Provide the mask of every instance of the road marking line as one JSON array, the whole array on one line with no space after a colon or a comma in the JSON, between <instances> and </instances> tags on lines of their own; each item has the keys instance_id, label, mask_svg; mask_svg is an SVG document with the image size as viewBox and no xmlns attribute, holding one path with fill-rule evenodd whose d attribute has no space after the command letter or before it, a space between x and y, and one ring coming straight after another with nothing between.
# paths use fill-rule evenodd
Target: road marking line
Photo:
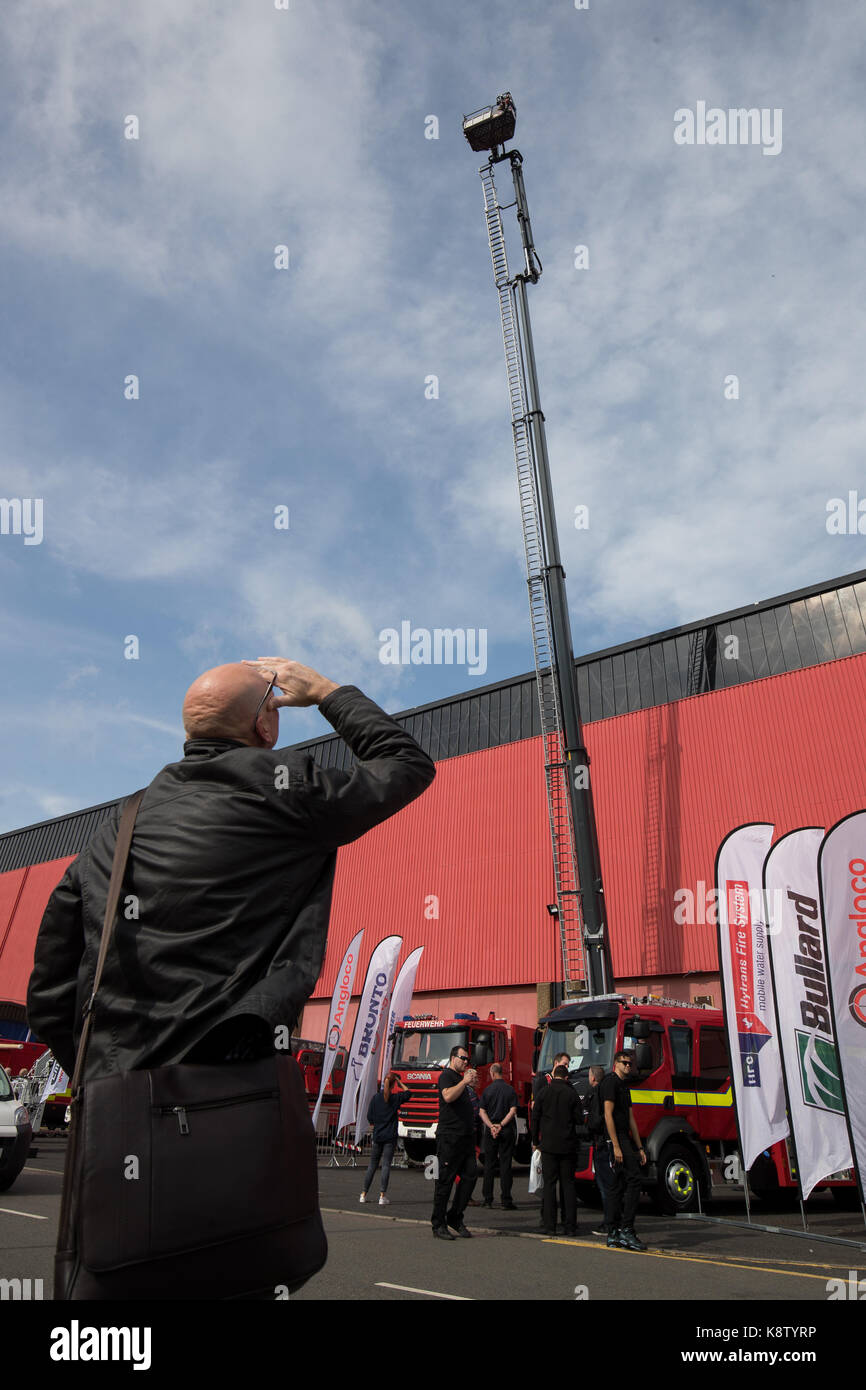
<instances>
[{"instance_id":1,"label":"road marking line","mask_svg":"<svg viewBox=\"0 0 866 1390\"><path fill-rule=\"evenodd\" d=\"M9 1214L13 1214L30 1218L31 1219L47 1220L49 1218L45 1216L36 1215L13 1209L0 1208L0 1213Z\"/></svg>"},{"instance_id":2,"label":"road marking line","mask_svg":"<svg viewBox=\"0 0 866 1390\"><path fill-rule=\"evenodd\" d=\"M717 1267L749 1270L783 1275L787 1277L816 1279L826 1283L824 1275L806 1274L795 1271L755 1265L746 1265L726 1260L714 1260L704 1257L687 1256L657 1251L633 1252L616 1251L613 1253L639 1253L649 1257L699 1263ZM544 1243L555 1243L559 1245L577 1245L585 1248L608 1249L608 1246L595 1246L588 1242L551 1238Z\"/></svg>"},{"instance_id":3,"label":"road marking line","mask_svg":"<svg viewBox=\"0 0 866 1390\"><path fill-rule=\"evenodd\" d=\"M640 1252L619 1252L614 1253L642 1253L665 1259L677 1259L682 1261L709 1264L722 1268L735 1268L782 1274L791 1277L803 1277L819 1279L824 1276L812 1274L801 1274L796 1270L786 1270L773 1267L765 1267L754 1263L745 1264L723 1258L714 1260L704 1257L687 1256L669 1252L654 1251ZM525 1238L563 1245L570 1245L598 1251L605 1251L609 1248L603 1243L547 1237L532 1232L516 1231L503 1231L498 1228L476 1227L475 1234L505 1235L509 1238ZM332 1208L321 1208L322 1212L391 1221L400 1224L429 1225L426 1219L383 1216L378 1213L368 1212L361 1213L354 1209ZM843 1264L819 1264L803 1261L803 1265L825 1269L847 1270L848 1266ZM739 1260L755 1260L761 1257L739 1256Z\"/></svg>"},{"instance_id":4,"label":"road marking line","mask_svg":"<svg viewBox=\"0 0 866 1390\"><path fill-rule=\"evenodd\" d=\"M63 1177L63 1173L55 1170L46 1170L30 1165L26 1165L25 1169L22 1170L22 1173L34 1173L47 1174L61 1178Z\"/></svg>"},{"instance_id":5,"label":"road marking line","mask_svg":"<svg viewBox=\"0 0 866 1390\"><path fill-rule=\"evenodd\" d=\"M438 1292L406 1286L383 1282L377 1282L375 1286L397 1290L410 1292L440 1299L459 1301L475 1301L467 1297Z\"/></svg>"}]
</instances>

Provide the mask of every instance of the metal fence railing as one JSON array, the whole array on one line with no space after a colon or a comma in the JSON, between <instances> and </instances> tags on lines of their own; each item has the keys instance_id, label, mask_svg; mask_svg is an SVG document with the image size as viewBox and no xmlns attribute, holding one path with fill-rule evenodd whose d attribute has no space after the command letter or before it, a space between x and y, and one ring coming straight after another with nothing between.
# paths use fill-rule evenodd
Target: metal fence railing
<instances>
[{"instance_id":1,"label":"metal fence railing","mask_svg":"<svg viewBox=\"0 0 866 1390\"><path fill-rule=\"evenodd\" d=\"M318 1161L324 1166L367 1168L372 1146L372 1135L368 1131L357 1143L354 1136L354 1126L347 1127L337 1135L335 1127L335 1117L323 1111L319 1114L316 1129L316 1149ZM392 1163L393 1168L407 1168L409 1164L402 1140L398 1140Z\"/></svg>"}]
</instances>

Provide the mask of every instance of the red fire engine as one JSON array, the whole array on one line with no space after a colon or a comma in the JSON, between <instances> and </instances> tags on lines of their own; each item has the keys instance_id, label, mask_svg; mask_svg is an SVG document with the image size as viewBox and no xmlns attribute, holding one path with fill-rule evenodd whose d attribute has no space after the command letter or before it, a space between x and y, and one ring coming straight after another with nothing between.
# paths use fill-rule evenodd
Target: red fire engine
<instances>
[{"instance_id":1,"label":"red fire engine","mask_svg":"<svg viewBox=\"0 0 866 1390\"><path fill-rule=\"evenodd\" d=\"M318 1097L325 1050L325 1044L304 1039L292 1038L292 1053L301 1071L308 1100L311 1104L315 1104ZM325 1101L338 1097L342 1090L342 1077L346 1064L346 1050L340 1048L325 1091Z\"/></svg>"},{"instance_id":2,"label":"red fire engine","mask_svg":"<svg viewBox=\"0 0 866 1390\"><path fill-rule=\"evenodd\" d=\"M426 1015L398 1020L391 1068L412 1092L412 1098L400 1108L398 1130L410 1159L420 1161L434 1151L439 1109L438 1077L448 1065L451 1049L456 1046L465 1047L478 1074L477 1093L479 1097L490 1080L490 1066L496 1061L502 1066L504 1079L511 1083L519 1097L517 1160L527 1162L530 1152L528 1116L531 1097L532 1063L535 1030L499 1019L492 1013L482 1022L475 1013L461 1013L449 1018L438 1018Z\"/></svg>"},{"instance_id":3,"label":"red fire engine","mask_svg":"<svg viewBox=\"0 0 866 1390\"><path fill-rule=\"evenodd\" d=\"M540 1019L543 1035L537 1063L539 1071L550 1071L556 1053L570 1054L570 1080L585 1099L590 1095L589 1066L599 1064L609 1073L616 1051L631 1051L633 1058L632 1110L648 1156L644 1182L663 1212L692 1211L716 1189L731 1188L738 1179L738 1141L723 1011L700 1005L689 1005L672 1000L630 999L620 995L604 995L564 1004ZM749 1172L749 1188L757 1197L797 1199L797 1190L793 1154L786 1143L777 1143L754 1163ZM590 1151L586 1144L579 1155L577 1176L580 1194L593 1205L597 1198ZM831 1188L836 1201L846 1208L857 1198L852 1174L840 1174L818 1186Z\"/></svg>"}]
</instances>

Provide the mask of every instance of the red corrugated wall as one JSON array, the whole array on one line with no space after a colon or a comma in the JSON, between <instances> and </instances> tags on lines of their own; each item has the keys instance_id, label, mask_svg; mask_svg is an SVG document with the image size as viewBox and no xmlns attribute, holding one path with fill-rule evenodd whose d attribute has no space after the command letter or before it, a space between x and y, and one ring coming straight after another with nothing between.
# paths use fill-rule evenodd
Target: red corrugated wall
<instances>
[{"instance_id":1,"label":"red corrugated wall","mask_svg":"<svg viewBox=\"0 0 866 1390\"><path fill-rule=\"evenodd\" d=\"M73 862L74 856L13 871L0 875L0 1000L25 1004L28 980L32 969L36 938L46 903L69 863Z\"/></svg>"},{"instance_id":2,"label":"red corrugated wall","mask_svg":"<svg viewBox=\"0 0 866 1390\"><path fill-rule=\"evenodd\" d=\"M866 656L858 656L587 725L615 972L620 978L718 969L713 926L676 924L673 897L678 889L712 888L716 845L733 826L748 820L774 820L779 835L802 824L829 824L866 804ZM404 952L426 945L415 987L422 992L533 984L558 977L558 942L546 905L555 899L540 740L533 739L443 761L431 788L405 811L339 852L327 956L315 997L329 997L345 946L360 926L366 931L363 961L379 937L395 931L404 937ZM19 899L23 870L0 878L0 998L23 1001L42 907L69 859L31 868Z\"/></svg>"},{"instance_id":3,"label":"red corrugated wall","mask_svg":"<svg viewBox=\"0 0 866 1390\"><path fill-rule=\"evenodd\" d=\"M616 977L621 978L717 970L716 931L709 923L679 924L673 919L677 889L712 892L716 847L730 828L749 820L773 820L780 835L803 824L828 825L866 804L866 656L861 655L594 723L586 727ZM540 740L533 739L439 763L435 783L416 803L360 841L340 851L327 956L315 997L329 996L344 949L359 926L366 929L364 958L380 936L393 932L404 935L404 952L426 945L415 988L428 991L536 983L558 978L558 938L545 906L555 899ZM425 897L439 896L439 920L424 920Z\"/></svg>"}]
</instances>

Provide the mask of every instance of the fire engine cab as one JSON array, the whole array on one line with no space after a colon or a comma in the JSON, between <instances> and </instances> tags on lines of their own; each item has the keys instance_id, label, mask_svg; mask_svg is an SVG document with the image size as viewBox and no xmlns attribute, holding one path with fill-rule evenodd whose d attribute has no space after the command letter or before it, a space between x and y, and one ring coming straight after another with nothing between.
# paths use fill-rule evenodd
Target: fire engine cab
<instances>
[{"instance_id":1,"label":"fire engine cab","mask_svg":"<svg viewBox=\"0 0 866 1390\"><path fill-rule=\"evenodd\" d=\"M535 1030L496 1018L492 1012L484 1022L474 1013L461 1013L449 1018L421 1015L397 1021L391 1070L396 1072L412 1093L412 1098L399 1109L398 1133L403 1139L407 1157L419 1162L434 1151L439 1109L438 1079L443 1069L448 1067L452 1047L461 1046L469 1052L472 1066L478 1073L477 1093L479 1097L490 1081L490 1066L496 1061L502 1066L504 1079L514 1087L519 1098L517 1160L527 1162L530 1152L528 1117L531 1096L532 1060Z\"/></svg>"},{"instance_id":2,"label":"fire engine cab","mask_svg":"<svg viewBox=\"0 0 866 1390\"><path fill-rule=\"evenodd\" d=\"M691 1211L715 1189L732 1187L739 1179L738 1142L726 1030L722 1011L706 1006L649 998L638 1000L612 994L563 1004L539 1020L543 1031L537 1070L550 1072L555 1054L569 1053L569 1079L587 1103L590 1092L589 1067L598 1063L609 1073L616 1051L629 1051L633 1056L631 1098L633 1112L648 1158L643 1180L663 1212ZM750 1190L757 1196L778 1199L788 1192L797 1201L796 1171L786 1143L778 1143L759 1158L749 1171ZM590 1149L584 1144L578 1158L578 1192L593 1205L597 1202ZM850 1177L841 1174L819 1186L830 1186L839 1205L847 1206L854 1191Z\"/></svg>"}]
</instances>

